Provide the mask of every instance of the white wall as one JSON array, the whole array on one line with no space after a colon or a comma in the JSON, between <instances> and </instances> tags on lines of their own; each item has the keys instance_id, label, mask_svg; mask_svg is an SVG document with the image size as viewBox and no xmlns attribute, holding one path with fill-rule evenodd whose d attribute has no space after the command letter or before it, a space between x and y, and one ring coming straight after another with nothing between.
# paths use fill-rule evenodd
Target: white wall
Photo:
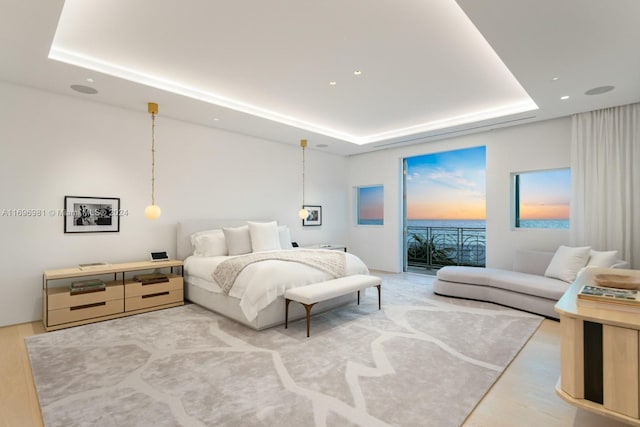
<instances>
[{"instance_id":1,"label":"white wall","mask_svg":"<svg viewBox=\"0 0 640 427\"><path fill-rule=\"evenodd\" d=\"M175 223L188 218L274 219L291 227L292 239L304 244L327 242L344 243L347 235L348 193L345 186L348 159L312 149L312 140L306 154L306 202L323 206L323 225L319 227L302 227L297 215L301 202L301 150L297 145L281 144L173 120L162 116L162 104L156 122L156 201L164 212L158 221L145 220L143 210L150 201L150 117L146 110L146 100L141 103L139 112L116 108L76 98L53 94L0 82L0 212L1 258L3 277L0 281L0 326L41 319L42 274L43 270L70 267L80 263L102 261L113 263L147 259L150 251L165 250L175 256ZM63 234L63 217L56 216L26 217L9 216L12 209L62 209L65 195L79 196L120 197L122 209L128 210L129 215L121 218L121 231L116 233Z\"/></svg>"},{"instance_id":2,"label":"white wall","mask_svg":"<svg viewBox=\"0 0 640 427\"><path fill-rule=\"evenodd\" d=\"M537 123L494 130L482 133L353 156L349 160L348 186L352 193L355 186L384 184L384 226L355 226L355 200L352 194L349 199L351 222L349 232L350 251L357 253L371 269L395 272L402 271L402 158L476 146L486 146L486 205L487 267L510 268L512 264L512 255L516 249L523 248L555 250L559 244L569 244L569 230L512 230L511 225L511 172L570 167L570 118L562 118Z\"/></svg>"}]
</instances>

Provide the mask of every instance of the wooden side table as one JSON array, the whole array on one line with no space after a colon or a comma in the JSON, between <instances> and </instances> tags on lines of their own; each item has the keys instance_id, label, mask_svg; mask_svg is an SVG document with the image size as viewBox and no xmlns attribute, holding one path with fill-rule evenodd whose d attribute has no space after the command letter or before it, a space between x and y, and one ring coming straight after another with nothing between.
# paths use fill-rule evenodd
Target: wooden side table
<instances>
[{"instance_id":1,"label":"wooden side table","mask_svg":"<svg viewBox=\"0 0 640 427\"><path fill-rule=\"evenodd\" d=\"M578 407L633 425L640 426L640 374L639 370L640 316L640 306L636 312L617 310L606 307L582 306L577 303L577 295L584 284L595 284L594 277L598 274L616 274L636 276L640 277L640 271L633 270L594 268L585 271L571 286L555 306L555 311L560 314L561 338L561 376L556 386L556 393L566 401Z\"/></svg>"}]
</instances>

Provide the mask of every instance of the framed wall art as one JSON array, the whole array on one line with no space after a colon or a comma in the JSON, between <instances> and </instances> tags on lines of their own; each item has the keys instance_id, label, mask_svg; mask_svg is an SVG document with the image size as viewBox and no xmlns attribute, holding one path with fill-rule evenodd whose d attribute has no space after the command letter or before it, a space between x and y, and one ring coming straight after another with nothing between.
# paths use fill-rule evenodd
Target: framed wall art
<instances>
[{"instance_id":1,"label":"framed wall art","mask_svg":"<svg viewBox=\"0 0 640 427\"><path fill-rule=\"evenodd\" d=\"M302 220L303 226L318 226L322 225L322 206L317 206L305 205L303 206L309 213L308 217Z\"/></svg>"},{"instance_id":2,"label":"framed wall art","mask_svg":"<svg viewBox=\"0 0 640 427\"><path fill-rule=\"evenodd\" d=\"M64 207L65 211L64 220L64 233L70 233L103 232L119 232L121 211L119 198L64 196Z\"/></svg>"}]
</instances>

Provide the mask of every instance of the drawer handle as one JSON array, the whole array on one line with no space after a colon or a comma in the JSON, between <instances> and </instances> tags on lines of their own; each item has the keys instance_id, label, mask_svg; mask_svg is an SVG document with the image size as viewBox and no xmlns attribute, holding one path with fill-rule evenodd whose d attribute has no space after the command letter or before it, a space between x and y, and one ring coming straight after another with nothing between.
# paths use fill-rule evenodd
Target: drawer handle
<instances>
[{"instance_id":1,"label":"drawer handle","mask_svg":"<svg viewBox=\"0 0 640 427\"><path fill-rule=\"evenodd\" d=\"M99 303L95 303L78 306L70 307L70 311L84 309L89 308L106 305L106 302L97 302Z\"/></svg>"},{"instance_id":2,"label":"drawer handle","mask_svg":"<svg viewBox=\"0 0 640 427\"><path fill-rule=\"evenodd\" d=\"M156 293L152 294L144 295L141 297L142 299L154 297L166 295L169 295L170 293L169 291L165 291L165 292Z\"/></svg>"}]
</instances>

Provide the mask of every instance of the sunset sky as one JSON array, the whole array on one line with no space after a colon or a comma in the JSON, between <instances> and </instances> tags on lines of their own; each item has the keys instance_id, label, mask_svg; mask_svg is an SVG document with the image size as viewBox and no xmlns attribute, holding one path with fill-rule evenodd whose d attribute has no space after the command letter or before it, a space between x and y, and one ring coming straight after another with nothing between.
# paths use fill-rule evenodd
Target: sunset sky
<instances>
[{"instance_id":1,"label":"sunset sky","mask_svg":"<svg viewBox=\"0 0 640 427\"><path fill-rule=\"evenodd\" d=\"M485 207L486 153L485 146L425 155L406 159L407 165L406 191L407 195L407 219L485 219L486 211Z\"/></svg>"},{"instance_id":2,"label":"sunset sky","mask_svg":"<svg viewBox=\"0 0 640 427\"><path fill-rule=\"evenodd\" d=\"M359 218L365 220L379 220L383 219L383 186L372 186L370 187L361 187L358 189L359 193Z\"/></svg>"},{"instance_id":3,"label":"sunset sky","mask_svg":"<svg viewBox=\"0 0 640 427\"><path fill-rule=\"evenodd\" d=\"M569 219L569 201L571 190L570 169L561 169L538 172L524 173L520 173L520 219Z\"/></svg>"}]
</instances>

